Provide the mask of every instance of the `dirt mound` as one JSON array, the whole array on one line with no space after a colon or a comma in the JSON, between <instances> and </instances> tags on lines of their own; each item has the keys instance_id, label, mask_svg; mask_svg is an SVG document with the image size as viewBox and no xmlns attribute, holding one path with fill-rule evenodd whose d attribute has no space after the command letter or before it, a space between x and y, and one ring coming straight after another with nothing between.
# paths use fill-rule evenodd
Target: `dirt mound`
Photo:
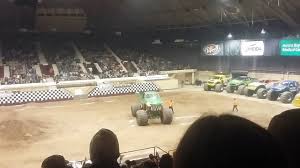
<instances>
[{"instance_id":1,"label":"dirt mound","mask_svg":"<svg viewBox=\"0 0 300 168\"><path fill-rule=\"evenodd\" d=\"M16 141L29 140L34 138L39 137L44 133L43 128L44 130L43 124L36 121L30 121L10 120L6 120L1 122L0 123L0 138L3 140Z\"/></svg>"}]
</instances>

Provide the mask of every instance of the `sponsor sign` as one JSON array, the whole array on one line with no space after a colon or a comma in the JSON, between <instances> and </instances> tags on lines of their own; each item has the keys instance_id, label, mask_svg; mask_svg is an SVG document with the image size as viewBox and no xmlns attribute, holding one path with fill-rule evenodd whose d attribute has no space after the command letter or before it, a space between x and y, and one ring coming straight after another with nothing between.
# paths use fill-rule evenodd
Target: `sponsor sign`
<instances>
[{"instance_id":1,"label":"sponsor sign","mask_svg":"<svg viewBox=\"0 0 300 168\"><path fill-rule=\"evenodd\" d=\"M244 56L263 56L264 54L265 47L264 42L265 41L242 41L241 44L241 55Z\"/></svg>"},{"instance_id":2,"label":"sponsor sign","mask_svg":"<svg viewBox=\"0 0 300 168\"><path fill-rule=\"evenodd\" d=\"M281 40L280 43L280 52L281 56L300 56L300 39L288 39L286 40Z\"/></svg>"},{"instance_id":3,"label":"sponsor sign","mask_svg":"<svg viewBox=\"0 0 300 168\"><path fill-rule=\"evenodd\" d=\"M206 45L203 49L204 54L210 56L222 56L223 54L223 43L218 43L220 44L210 44Z\"/></svg>"}]
</instances>

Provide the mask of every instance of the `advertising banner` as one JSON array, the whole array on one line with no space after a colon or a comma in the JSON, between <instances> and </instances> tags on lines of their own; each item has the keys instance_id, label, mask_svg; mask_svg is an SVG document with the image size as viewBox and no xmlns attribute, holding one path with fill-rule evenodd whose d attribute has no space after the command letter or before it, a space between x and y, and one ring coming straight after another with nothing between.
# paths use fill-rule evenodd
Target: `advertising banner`
<instances>
[{"instance_id":1,"label":"advertising banner","mask_svg":"<svg viewBox=\"0 0 300 168\"><path fill-rule=\"evenodd\" d=\"M225 46L225 55L228 56L240 56L240 52L241 42L240 40L228 40L230 41L226 41Z\"/></svg>"},{"instance_id":2,"label":"advertising banner","mask_svg":"<svg viewBox=\"0 0 300 168\"><path fill-rule=\"evenodd\" d=\"M204 55L209 56L223 56L224 54L224 47L223 43L212 43L214 44L209 44L203 47L203 51Z\"/></svg>"},{"instance_id":3,"label":"advertising banner","mask_svg":"<svg viewBox=\"0 0 300 168\"><path fill-rule=\"evenodd\" d=\"M263 56L264 54L265 47L264 45L264 41L241 41L241 55L244 56Z\"/></svg>"},{"instance_id":4,"label":"advertising banner","mask_svg":"<svg viewBox=\"0 0 300 168\"><path fill-rule=\"evenodd\" d=\"M300 39L284 39L286 40L281 40L280 43L280 52L281 56L300 56Z\"/></svg>"}]
</instances>

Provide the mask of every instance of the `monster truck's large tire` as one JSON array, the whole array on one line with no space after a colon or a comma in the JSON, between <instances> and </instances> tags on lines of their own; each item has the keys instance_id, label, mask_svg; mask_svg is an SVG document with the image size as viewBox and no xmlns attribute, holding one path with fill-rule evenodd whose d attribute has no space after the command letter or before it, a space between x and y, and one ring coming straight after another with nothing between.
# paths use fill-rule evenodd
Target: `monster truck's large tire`
<instances>
[{"instance_id":1,"label":"monster truck's large tire","mask_svg":"<svg viewBox=\"0 0 300 168\"><path fill-rule=\"evenodd\" d=\"M258 89L256 95L257 93L257 98L260 99L266 99L267 95L267 90L263 88L259 88L261 89Z\"/></svg>"},{"instance_id":2,"label":"monster truck's large tire","mask_svg":"<svg viewBox=\"0 0 300 168\"><path fill-rule=\"evenodd\" d=\"M234 90L229 84L226 88L226 92L229 93L233 93L234 91Z\"/></svg>"},{"instance_id":3,"label":"monster truck's large tire","mask_svg":"<svg viewBox=\"0 0 300 168\"><path fill-rule=\"evenodd\" d=\"M211 90L207 83L205 83L204 86L204 91L210 91Z\"/></svg>"},{"instance_id":4,"label":"monster truck's large tire","mask_svg":"<svg viewBox=\"0 0 300 168\"><path fill-rule=\"evenodd\" d=\"M244 95L244 91L246 87L247 86L242 85L238 87L237 93L240 95Z\"/></svg>"},{"instance_id":5,"label":"monster truck's large tire","mask_svg":"<svg viewBox=\"0 0 300 168\"><path fill-rule=\"evenodd\" d=\"M244 89L244 92L245 96L250 97L252 97L254 93L254 91L253 90L249 90L246 86Z\"/></svg>"},{"instance_id":6,"label":"monster truck's large tire","mask_svg":"<svg viewBox=\"0 0 300 168\"><path fill-rule=\"evenodd\" d=\"M161 118L160 116L161 120L161 123L164 124L171 124L173 119L173 111L170 109L166 108L165 107L161 113Z\"/></svg>"},{"instance_id":7,"label":"monster truck's large tire","mask_svg":"<svg viewBox=\"0 0 300 168\"><path fill-rule=\"evenodd\" d=\"M137 117L136 116L137 111L141 109L141 105L139 104L135 105L132 105L131 108L131 113L133 117Z\"/></svg>"},{"instance_id":8,"label":"monster truck's large tire","mask_svg":"<svg viewBox=\"0 0 300 168\"><path fill-rule=\"evenodd\" d=\"M283 103L287 104L292 102L293 101L293 97L294 97L292 93L287 91L287 92L282 93L280 97L280 101Z\"/></svg>"},{"instance_id":9,"label":"monster truck's large tire","mask_svg":"<svg viewBox=\"0 0 300 168\"><path fill-rule=\"evenodd\" d=\"M148 115L146 111L144 110L138 110L136 114L136 120L138 125L140 126L144 126L148 125Z\"/></svg>"},{"instance_id":10,"label":"monster truck's large tire","mask_svg":"<svg viewBox=\"0 0 300 168\"><path fill-rule=\"evenodd\" d=\"M221 93L219 92L223 92L224 88L222 84L216 84L215 89L215 91Z\"/></svg>"},{"instance_id":11,"label":"monster truck's large tire","mask_svg":"<svg viewBox=\"0 0 300 168\"><path fill-rule=\"evenodd\" d=\"M271 90L267 92L267 99L271 101L276 101L278 97L278 93L275 92Z\"/></svg>"}]
</instances>

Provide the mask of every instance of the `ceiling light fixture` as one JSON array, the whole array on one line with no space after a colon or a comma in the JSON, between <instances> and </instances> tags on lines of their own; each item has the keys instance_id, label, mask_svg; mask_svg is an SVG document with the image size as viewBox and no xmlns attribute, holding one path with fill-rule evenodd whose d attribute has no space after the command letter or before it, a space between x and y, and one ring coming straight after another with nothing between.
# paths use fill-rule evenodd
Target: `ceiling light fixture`
<instances>
[{"instance_id":1,"label":"ceiling light fixture","mask_svg":"<svg viewBox=\"0 0 300 168\"><path fill-rule=\"evenodd\" d=\"M228 39L231 39L233 37L231 33L230 32L227 36Z\"/></svg>"}]
</instances>

